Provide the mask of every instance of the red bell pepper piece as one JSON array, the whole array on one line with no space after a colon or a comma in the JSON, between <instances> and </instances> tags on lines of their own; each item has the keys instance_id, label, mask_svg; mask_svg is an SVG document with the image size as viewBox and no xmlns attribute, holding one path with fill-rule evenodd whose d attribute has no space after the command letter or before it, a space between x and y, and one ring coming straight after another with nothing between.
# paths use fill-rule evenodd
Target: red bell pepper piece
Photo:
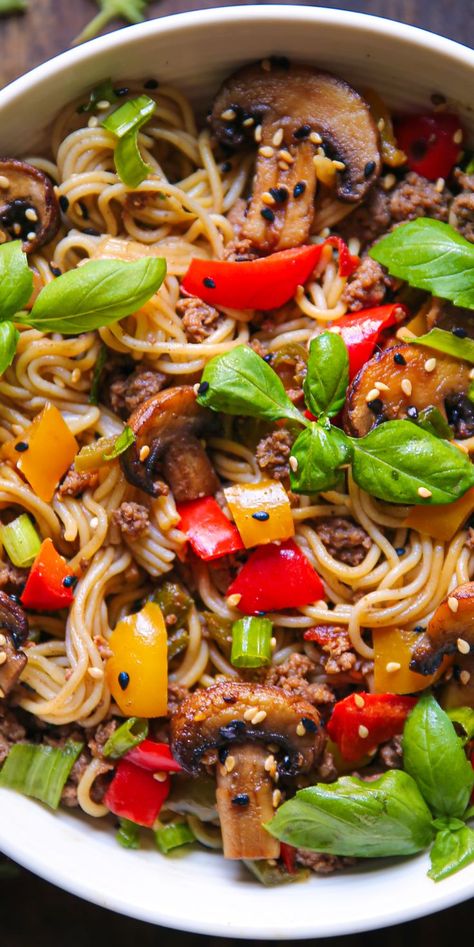
<instances>
[{"instance_id":1,"label":"red bell pepper piece","mask_svg":"<svg viewBox=\"0 0 474 947\"><path fill-rule=\"evenodd\" d=\"M356 761L396 735L402 732L407 716L416 703L418 698L387 693L382 694L358 693L352 694L335 704L327 729L329 736L337 745L343 757L350 761ZM356 699L363 702L363 706L358 706Z\"/></svg>"},{"instance_id":2,"label":"red bell pepper piece","mask_svg":"<svg viewBox=\"0 0 474 947\"><path fill-rule=\"evenodd\" d=\"M146 770L153 772L180 772L182 768L172 755L169 745L164 743L159 743L146 739L126 753L123 758L129 762Z\"/></svg>"},{"instance_id":3,"label":"red bell pepper piece","mask_svg":"<svg viewBox=\"0 0 474 947\"><path fill-rule=\"evenodd\" d=\"M356 312L344 317L336 323L348 350L349 360L349 375L351 381L365 363L372 355L383 330L402 321L408 313L407 307L398 303L392 303L381 306Z\"/></svg>"},{"instance_id":4,"label":"red bell pepper piece","mask_svg":"<svg viewBox=\"0 0 474 947\"><path fill-rule=\"evenodd\" d=\"M155 779L152 773L122 758L116 768L114 776L105 795L105 804L113 814L143 826L151 827L155 821L170 791L171 782L169 776L162 782Z\"/></svg>"},{"instance_id":5,"label":"red bell pepper piece","mask_svg":"<svg viewBox=\"0 0 474 947\"><path fill-rule=\"evenodd\" d=\"M462 149L462 141L463 131L457 116L446 112L431 114L406 116L396 122L396 130L399 147L407 154L407 162L409 169L433 181L447 177L458 160Z\"/></svg>"},{"instance_id":6,"label":"red bell pepper piece","mask_svg":"<svg viewBox=\"0 0 474 947\"><path fill-rule=\"evenodd\" d=\"M213 497L205 497L177 505L177 510L181 519L179 527L186 535L193 550L198 557L206 561L213 560L240 550L244 548L240 535L235 525L229 521Z\"/></svg>"},{"instance_id":7,"label":"red bell pepper piece","mask_svg":"<svg viewBox=\"0 0 474 947\"><path fill-rule=\"evenodd\" d=\"M260 612L275 611L282 609L300 607L324 598L324 590L321 580L302 551L293 540L291 539L279 544L272 543L258 547L250 556L227 591L227 596L237 594L241 596L237 608L245 614L256 614Z\"/></svg>"},{"instance_id":8,"label":"red bell pepper piece","mask_svg":"<svg viewBox=\"0 0 474 947\"><path fill-rule=\"evenodd\" d=\"M69 607L74 599L73 590L78 578L71 571L64 559L56 550L51 539L47 538L43 542L36 558L33 563L24 589L20 599L25 607L40 611L52 611Z\"/></svg>"},{"instance_id":9,"label":"red bell pepper piece","mask_svg":"<svg viewBox=\"0 0 474 947\"><path fill-rule=\"evenodd\" d=\"M331 237L322 243L281 251L253 261L236 262L228 261L209 261L193 258L180 287L188 294L197 296L208 304L225 306L240 309L251 309L268 310L280 307L294 296L298 286L305 283L319 261L325 245L333 246L339 250L339 271L342 276L350 275L359 263L358 258L352 256L341 238Z\"/></svg>"},{"instance_id":10,"label":"red bell pepper piece","mask_svg":"<svg viewBox=\"0 0 474 947\"><path fill-rule=\"evenodd\" d=\"M286 843L282 842L280 846L280 857L286 870L290 874L294 874L296 871L296 848Z\"/></svg>"}]
</instances>

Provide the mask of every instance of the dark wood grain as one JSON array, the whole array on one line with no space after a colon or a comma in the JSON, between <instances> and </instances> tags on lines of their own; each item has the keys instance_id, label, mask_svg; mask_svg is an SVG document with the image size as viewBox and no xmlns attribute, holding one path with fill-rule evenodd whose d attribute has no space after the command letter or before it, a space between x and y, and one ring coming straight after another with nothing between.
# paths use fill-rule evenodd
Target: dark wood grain
<instances>
[{"instance_id":1,"label":"dark wood grain","mask_svg":"<svg viewBox=\"0 0 474 947\"><path fill-rule=\"evenodd\" d=\"M89 937L93 946L101 943L115 947L157 947L199 947L211 943L224 947L238 947L242 942L229 939L216 940L200 936L167 931L105 911L61 891L22 870L16 879L1 881L2 910L0 920L0 944L5 947L83 947ZM93 0L30 0L30 13L0 21L0 87L39 63L64 50L97 9ZM474 46L474 0L371 0L345 1L345 9L375 14L413 24ZM464 931L471 931L472 904L464 904L439 914L379 932L315 941L315 947L382 947L446 947ZM150 16L162 16L190 9L202 9L231 5L239 0L163 0L150 5ZM311 901L311 910L318 914L318 892L315 884ZM341 0L325 0L319 5L336 9L341 7ZM370 904L370 885L366 895Z\"/></svg>"}]
</instances>

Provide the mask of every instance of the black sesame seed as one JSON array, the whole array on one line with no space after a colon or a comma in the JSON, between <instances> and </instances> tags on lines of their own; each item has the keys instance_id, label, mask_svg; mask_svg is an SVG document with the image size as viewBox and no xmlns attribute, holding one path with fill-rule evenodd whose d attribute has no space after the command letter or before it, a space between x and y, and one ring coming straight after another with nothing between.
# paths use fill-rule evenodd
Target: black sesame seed
<instances>
[{"instance_id":1,"label":"black sesame seed","mask_svg":"<svg viewBox=\"0 0 474 947\"><path fill-rule=\"evenodd\" d=\"M267 611L261 610L259 610L255 612L255 615L259 617L265 616L266 612Z\"/></svg>"},{"instance_id":2,"label":"black sesame seed","mask_svg":"<svg viewBox=\"0 0 474 947\"><path fill-rule=\"evenodd\" d=\"M118 674L118 682L120 687L124 692L128 686L130 678L129 679L129 674L123 671Z\"/></svg>"},{"instance_id":3,"label":"black sesame seed","mask_svg":"<svg viewBox=\"0 0 474 947\"><path fill-rule=\"evenodd\" d=\"M404 555L406 552L406 551L405 547L396 547L395 550L396 554L400 557Z\"/></svg>"},{"instance_id":4,"label":"black sesame seed","mask_svg":"<svg viewBox=\"0 0 474 947\"><path fill-rule=\"evenodd\" d=\"M12 593L7 597L9 597L11 601L15 603L19 603L20 602L20 598L16 594Z\"/></svg>"},{"instance_id":5,"label":"black sesame seed","mask_svg":"<svg viewBox=\"0 0 474 947\"><path fill-rule=\"evenodd\" d=\"M286 187L283 186L279 187L273 187L269 189L269 192L274 199L276 203L284 203L288 198L288 191Z\"/></svg>"},{"instance_id":6,"label":"black sesame seed","mask_svg":"<svg viewBox=\"0 0 474 947\"><path fill-rule=\"evenodd\" d=\"M269 353L264 356L263 355L263 360L267 362L267 363L271 363L273 359L274 356L273 353Z\"/></svg>"},{"instance_id":7,"label":"black sesame seed","mask_svg":"<svg viewBox=\"0 0 474 947\"><path fill-rule=\"evenodd\" d=\"M82 202L78 202L78 206L80 207L84 220L88 220L90 215L86 205Z\"/></svg>"},{"instance_id":8,"label":"black sesame seed","mask_svg":"<svg viewBox=\"0 0 474 947\"><path fill-rule=\"evenodd\" d=\"M69 202L68 198L64 195L59 196L59 205L61 209L64 213L66 213L69 207Z\"/></svg>"},{"instance_id":9,"label":"black sesame seed","mask_svg":"<svg viewBox=\"0 0 474 947\"><path fill-rule=\"evenodd\" d=\"M436 106L442 105L446 103L446 99L445 96L439 93L433 93L430 97L433 105Z\"/></svg>"},{"instance_id":10,"label":"black sesame seed","mask_svg":"<svg viewBox=\"0 0 474 947\"><path fill-rule=\"evenodd\" d=\"M298 140L301 140L308 137L311 131L311 127L308 123L301 126L294 132L293 137Z\"/></svg>"},{"instance_id":11,"label":"black sesame seed","mask_svg":"<svg viewBox=\"0 0 474 947\"><path fill-rule=\"evenodd\" d=\"M295 186L293 190L293 198L297 198L303 194L306 189L306 182L302 181L299 181Z\"/></svg>"},{"instance_id":12,"label":"black sesame seed","mask_svg":"<svg viewBox=\"0 0 474 947\"><path fill-rule=\"evenodd\" d=\"M377 398L367 403L367 406L371 412L377 415L381 414L383 411L383 403L381 399Z\"/></svg>"},{"instance_id":13,"label":"black sesame seed","mask_svg":"<svg viewBox=\"0 0 474 947\"><path fill-rule=\"evenodd\" d=\"M290 66L290 61L287 56L282 56L272 55L270 58L270 62L273 66L281 68L287 70Z\"/></svg>"},{"instance_id":14,"label":"black sesame seed","mask_svg":"<svg viewBox=\"0 0 474 947\"><path fill-rule=\"evenodd\" d=\"M115 96L122 97L129 93L129 88L127 87L123 87L114 89Z\"/></svg>"},{"instance_id":15,"label":"black sesame seed","mask_svg":"<svg viewBox=\"0 0 474 947\"><path fill-rule=\"evenodd\" d=\"M74 588L76 585L78 581L78 577L74 575L70 574L72 575L67 575L62 581L62 583L63 587L68 588Z\"/></svg>"},{"instance_id":16,"label":"black sesame seed","mask_svg":"<svg viewBox=\"0 0 474 947\"><path fill-rule=\"evenodd\" d=\"M157 80L155 79L149 79L148 81L144 83L144 88L149 89L154 89L158 88L159 84Z\"/></svg>"},{"instance_id":17,"label":"black sesame seed","mask_svg":"<svg viewBox=\"0 0 474 947\"><path fill-rule=\"evenodd\" d=\"M209 387L209 383L205 381L200 383L198 390L198 394L201 395L205 394L208 391Z\"/></svg>"},{"instance_id":18,"label":"black sesame seed","mask_svg":"<svg viewBox=\"0 0 474 947\"><path fill-rule=\"evenodd\" d=\"M252 518L253 518L258 521L266 521L270 518L268 512L264 511L258 511L252 514Z\"/></svg>"},{"instance_id":19,"label":"black sesame seed","mask_svg":"<svg viewBox=\"0 0 474 947\"><path fill-rule=\"evenodd\" d=\"M248 794L244 793L239 793L231 799L232 805L244 807L249 805L250 799Z\"/></svg>"},{"instance_id":20,"label":"black sesame seed","mask_svg":"<svg viewBox=\"0 0 474 947\"><path fill-rule=\"evenodd\" d=\"M417 633L422 633L426 631L426 626L425 626L418 625L414 627L414 631Z\"/></svg>"},{"instance_id":21,"label":"black sesame seed","mask_svg":"<svg viewBox=\"0 0 474 947\"><path fill-rule=\"evenodd\" d=\"M416 420L418 417L418 411L416 407L414 406L409 406L407 409L407 416L411 418Z\"/></svg>"},{"instance_id":22,"label":"black sesame seed","mask_svg":"<svg viewBox=\"0 0 474 947\"><path fill-rule=\"evenodd\" d=\"M318 728L316 723L310 718L306 717L302 717L301 721L305 728L308 732L316 732Z\"/></svg>"},{"instance_id":23,"label":"black sesame seed","mask_svg":"<svg viewBox=\"0 0 474 947\"><path fill-rule=\"evenodd\" d=\"M364 176L365 178L369 178L372 174L374 171L376 167L376 165L375 161L370 161L366 163L364 170Z\"/></svg>"},{"instance_id":24,"label":"black sesame seed","mask_svg":"<svg viewBox=\"0 0 474 947\"><path fill-rule=\"evenodd\" d=\"M205 287L208 288L214 289L216 286L214 279L210 277L205 277L202 282Z\"/></svg>"},{"instance_id":25,"label":"black sesame seed","mask_svg":"<svg viewBox=\"0 0 474 947\"><path fill-rule=\"evenodd\" d=\"M15 450L18 452L22 453L28 450L29 448L29 444L23 441L19 441L15 446Z\"/></svg>"},{"instance_id":26,"label":"black sesame seed","mask_svg":"<svg viewBox=\"0 0 474 947\"><path fill-rule=\"evenodd\" d=\"M460 327L453 327L451 331L453 335L461 339L463 339L467 337L467 332L464 328Z\"/></svg>"},{"instance_id":27,"label":"black sesame seed","mask_svg":"<svg viewBox=\"0 0 474 947\"><path fill-rule=\"evenodd\" d=\"M86 227L88 228L83 228L82 232L87 235L95 236L99 236L100 232L94 228L90 227Z\"/></svg>"},{"instance_id":28,"label":"black sesame seed","mask_svg":"<svg viewBox=\"0 0 474 947\"><path fill-rule=\"evenodd\" d=\"M219 729L219 734L221 738L226 741L230 741L235 739L237 734L245 730L246 726L244 721L240 720L234 720Z\"/></svg>"},{"instance_id":29,"label":"black sesame seed","mask_svg":"<svg viewBox=\"0 0 474 947\"><path fill-rule=\"evenodd\" d=\"M406 365L406 361L403 355L399 353L396 353L393 358L395 363L399 365Z\"/></svg>"},{"instance_id":30,"label":"black sesame seed","mask_svg":"<svg viewBox=\"0 0 474 947\"><path fill-rule=\"evenodd\" d=\"M220 764L224 764L229 752L229 748L227 746L223 746L218 749L218 757Z\"/></svg>"},{"instance_id":31,"label":"black sesame seed","mask_svg":"<svg viewBox=\"0 0 474 947\"><path fill-rule=\"evenodd\" d=\"M331 601L328 601L327 604L328 610L332 611L335 607L335 603Z\"/></svg>"},{"instance_id":32,"label":"black sesame seed","mask_svg":"<svg viewBox=\"0 0 474 947\"><path fill-rule=\"evenodd\" d=\"M224 696L223 699L224 702L230 705L234 704L236 701L238 699L232 696Z\"/></svg>"},{"instance_id":33,"label":"black sesame seed","mask_svg":"<svg viewBox=\"0 0 474 947\"><path fill-rule=\"evenodd\" d=\"M266 220L269 222L273 222L275 219L275 215L273 211L268 207L263 207L260 211L261 216Z\"/></svg>"},{"instance_id":34,"label":"black sesame seed","mask_svg":"<svg viewBox=\"0 0 474 947\"><path fill-rule=\"evenodd\" d=\"M226 161L221 165L221 169L223 173L227 173L231 171L232 169L232 165L230 161Z\"/></svg>"},{"instance_id":35,"label":"black sesame seed","mask_svg":"<svg viewBox=\"0 0 474 947\"><path fill-rule=\"evenodd\" d=\"M50 267L52 274L56 277L58 277L62 275L62 270L58 267L51 263L50 262Z\"/></svg>"}]
</instances>

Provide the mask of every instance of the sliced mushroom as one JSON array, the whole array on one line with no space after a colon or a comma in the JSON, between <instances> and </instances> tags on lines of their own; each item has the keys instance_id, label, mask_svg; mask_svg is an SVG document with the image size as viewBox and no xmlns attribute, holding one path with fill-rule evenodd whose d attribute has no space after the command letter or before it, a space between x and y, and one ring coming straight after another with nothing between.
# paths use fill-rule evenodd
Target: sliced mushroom
<instances>
[{"instance_id":1,"label":"sliced mushroom","mask_svg":"<svg viewBox=\"0 0 474 947\"><path fill-rule=\"evenodd\" d=\"M198 404L192 386L168 388L144 402L132 414L128 422L136 436L136 441L121 457L122 468L128 481L152 496L156 496L168 489L156 478L156 471L160 470L166 482L170 487L177 502L183 502L214 494L219 486L219 481L200 439L215 430L218 423L216 416ZM139 459L144 447L150 449L144 460Z\"/></svg>"},{"instance_id":2,"label":"sliced mushroom","mask_svg":"<svg viewBox=\"0 0 474 947\"><path fill-rule=\"evenodd\" d=\"M313 159L321 147L329 160L337 162L332 168L338 198L345 202L360 202L381 171L378 131L364 99L344 81L330 74L302 65L287 66L276 64L268 71L263 63L242 68L225 81L215 100L210 120L214 136L223 144L237 148L246 141L255 141L255 127L262 126L253 192L242 234L261 250L267 251L298 246L308 238L313 220L317 173Z\"/></svg>"},{"instance_id":3,"label":"sliced mushroom","mask_svg":"<svg viewBox=\"0 0 474 947\"><path fill-rule=\"evenodd\" d=\"M440 665L444 655L458 652L460 659L474 651L474 582L469 582L456 587L438 607L428 625L426 632L421 635L414 652L410 667L417 672L426 675L434 673Z\"/></svg>"},{"instance_id":4,"label":"sliced mushroom","mask_svg":"<svg viewBox=\"0 0 474 947\"><path fill-rule=\"evenodd\" d=\"M427 314L427 321L429 330L434 327L440 328L446 331L463 330L469 338L474 339L474 314L473 310L468 309L456 306L452 303L446 300L434 298L430 310Z\"/></svg>"},{"instance_id":5,"label":"sliced mushroom","mask_svg":"<svg viewBox=\"0 0 474 947\"><path fill-rule=\"evenodd\" d=\"M453 673L448 682L442 686L441 693L441 704L445 709L449 709L457 707L469 707L474 709L474 651L464 657L459 654L456 659L456 665L458 665L458 673Z\"/></svg>"},{"instance_id":6,"label":"sliced mushroom","mask_svg":"<svg viewBox=\"0 0 474 947\"><path fill-rule=\"evenodd\" d=\"M431 405L436 406L446 419L447 415L445 402L455 396L465 395L469 388L470 365L447 355L409 344L399 344L378 353L364 365L349 386L343 418L344 428L347 433L354 436L363 436L372 428L383 421L408 417ZM389 388L376 389L379 383Z\"/></svg>"},{"instance_id":7,"label":"sliced mushroom","mask_svg":"<svg viewBox=\"0 0 474 947\"><path fill-rule=\"evenodd\" d=\"M42 172L26 162L11 158L2 158L0 162L0 241L22 239L25 252L33 252L53 238L59 228L60 220L59 205L50 179Z\"/></svg>"},{"instance_id":8,"label":"sliced mushroom","mask_svg":"<svg viewBox=\"0 0 474 947\"><path fill-rule=\"evenodd\" d=\"M265 831L262 824L272 818L274 810L275 779L284 780L311 769L322 753L326 741L318 713L311 704L276 687L256 684L226 682L196 692L184 701L171 719L171 744L174 754L187 774L199 777L217 762L217 806L222 832L225 857L235 859L258 859L279 857L279 843Z\"/></svg>"},{"instance_id":9,"label":"sliced mushroom","mask_svg":"<svg viewBox=\"0 0 474 947\"><path fill-rule=\"evenodd\" d=\"M7 655L0 666L0 698L6 697L15 685L21 673L27 662L26 654L20 650L20 645L24 643L28 636L28 620L22 607L4 592L0 591L0 633L5 640L0 647L0 654Z\"/></svg>"}]
</instances>

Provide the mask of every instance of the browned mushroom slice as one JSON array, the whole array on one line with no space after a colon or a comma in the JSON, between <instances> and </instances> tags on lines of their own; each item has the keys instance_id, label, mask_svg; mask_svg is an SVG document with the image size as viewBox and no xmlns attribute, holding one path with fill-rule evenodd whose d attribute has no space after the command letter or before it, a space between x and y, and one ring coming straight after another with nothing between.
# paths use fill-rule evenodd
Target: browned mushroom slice
<instances>
[{"instance_id":1,"label":"browned mushroom slice","mask_svg":"<svg viewBox=\"0 0 474 947\"><path fill-rule=\"evenodd\" d=\"M428 625L426 633L422 635L413 653L413 657L410 666L416 672L427 675L434 673L440 665L444 655L458 652L460 657L469 655L474 647L474 582L469 582L459 586L450 592L446 599L439 605Z\"/></svg>"},{"instance_id":2,"label":"browned mushroom slice","mask_svg":"<svg viewBox=\"0 0 474 947\"><path fill-rule=\"evenodd\" d=\"M242 69L226 80L216 98L210 119L214 135L221 142L236 148L247 141L254 141L255 127L261 125L261 132L253 193L242 234L263 251L286 249L302 243L308 238L313 218L316 187L316 170L313 160L320 146L330 159L337 162L335 179L338 198L346 202L361 201L381 170L378 132L365 100L344 81L330 74L299 65L286 68L275 63L269 72L257 64ZM273 200L270 205L262 199L269 194Z\"/></svg>"},{"instance_id":3,"label":"browned mushroom slice","mask_svg":"<svg viewBox=\"0 0 474 947\"><path fill-rule=\"evenodd\" d=\"M0 591L0 633L5 640L0 647L0 653L5 654L6 658L0 666L0 698L7 696L17 682L18 678L27 662L27 658L24 652L20 650L20 646L28 637L28 623L25 613L20 605L15 602L4 592Z\"/></svg>"},{"instance_id":4,"label":"browned mushroom slice","mask_svg":"<svg viewBox=\"0 0 474 947\"><path fill-rule=\"evenodd\" d=\"M50 179L42 172L26 162L4 157L0 162L0 241L22 239L25 252L32 252L51 240L57 232L60 222L59 205Z\"/></svg>"},{"instance_id":5,"label":"browned mushroom slice","mask_svg":"<svg viewBox=\"0 0 474 947\"><path fill-rule=\"evenodd\" d=\"M199 776L217 759L217 805L222 831L225 857L253 859L278 857L280 845L262 828L262 823L271 818L274 811L273 798L276 778L286 779L311 769L323 751L325 740L318 713L311 704L276 687L256 684L227 682L195 692L184 701L171 719L171 743L174 755L188 774Z\"/></svg>"},{"instance_id":6,"label":"browned mushroom slice","mask_svg":"<svg viewBox=\"0 0 474 947\"><path fill-rule=\"evenodd\" d=\"M440 353L434 353L427 349L406 344L400 344L378 353L364 365L349 386L343 418L344 430L352 436L363 436L379 422L410 417L408 409L413 407L417 412L431 405L438 408L443 416L447 417L445 401L457 396L464 396L469 388L470 365ZM377 391L378 382L387 387Z\"/></svg>"},{"instance_id":7,"label":"browned mushroom slice","mask_svg":"<svg viewBox=\"0 0 474 947\"><path fill-rule=\"evenodd\" d=\"M442 686L441 693L441 704L445 709L449 709L457 707L469 707L474 709L474 651L470 654L463 657L460 653L456 658L456 663L459 669L459 673L455 674L453 673L449 680Z\"/></svg>"},{"instance_id":8,"label":"browned mushroom slice","mask_svg":"<svg viewBox=\"0 0 474 947\"><path fill-rule=\"evenodd\" d=\"M216 416L198 404L193 388L189 385L164 390L143 403L132 414L128 422L136 436L136 441L121 457L122 468L127 479L150 495L156 496L163 492L163 486L155 475L159 469L169 485L177 502L183 502L214 494L220 485L200 438L215 430L218 423ZM150 448L144 460L140 459L143 448Z\"/></svg>"}]
</instances>

